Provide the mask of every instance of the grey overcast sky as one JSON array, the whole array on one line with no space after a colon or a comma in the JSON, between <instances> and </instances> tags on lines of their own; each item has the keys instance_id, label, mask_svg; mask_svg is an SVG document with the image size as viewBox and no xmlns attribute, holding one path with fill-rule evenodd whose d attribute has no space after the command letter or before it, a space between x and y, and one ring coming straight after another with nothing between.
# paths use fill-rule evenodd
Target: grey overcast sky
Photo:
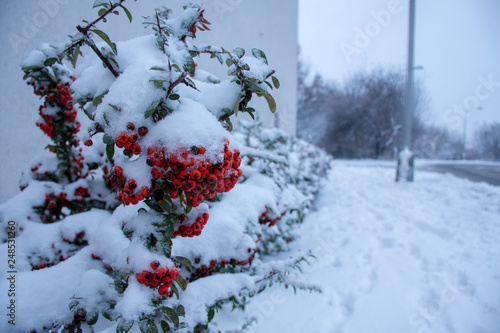
<instances>
[{"instance_id":1,"label":"grey overcast sky","mask_svg":"<svg viewBox=\"0 0 500 333\"><path fill-rule=\"evenodd\" d=\"M416 53L415 65L424 67L416 72L416 78L424 83L430 101L429 109L422 115L427 122L447 127L458 133L462 132L465 110L470 110L468 121L469 133L485 122L500 122L500 0L416 0ZM409 0L299 0L299 40L302 58L312 69L328 79L340 80L355 71L380 65L396 66L404 70L406 65ZM476 110L478 106L483 110Z\"/></svg>"}]
</instances>

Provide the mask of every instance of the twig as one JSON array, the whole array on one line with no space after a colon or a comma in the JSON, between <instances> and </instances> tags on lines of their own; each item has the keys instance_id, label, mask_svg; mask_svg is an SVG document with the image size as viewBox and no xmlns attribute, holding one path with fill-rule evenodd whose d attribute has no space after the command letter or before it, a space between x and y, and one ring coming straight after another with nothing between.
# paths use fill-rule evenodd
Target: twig
<instances>
[{"instance_id":1,"label":"twig","mask_svg":"<svg viewBox=\"0 0 500 333\"><path fill-rule=\"evenodd\" d=\"M184 81L187 76L188 73L187 72L183 72L174 82L173 81L170 85L167 92L166 98L171 95L173 88Z\"/></svg>"},{"instance_id":2,"label":"twig","mask_svg":"<svg viewBox=\"0 0 500 333\"><path fill-rule=\"evenodd\" d=\"M109 61L94 44L88 43L87 44L96 54L116 78L119 76L119 73L117 72ZM83 34L87 37L89 37L87 31L83 28L79 26L77 26L77 30Z\"/></svg>"},{"instance_id":3,"label":"twig","mask_svg":"<svg viewBox=\"0 0 500 333\"><path fill-rule=\"evenodd\" d=\"M82 27L79 25L76 27L78 31L84 35L85 37L90 38L88 34L89 30L93 27L100 21L104 19L107 15L113 12L116 8L121 6L127 0L120 0L119 2L114 4L104 13L95 20L84 27ZM86 43L96 54L116 78L120 75L114 68L109 61L100 51L94 44ZM84 40L80 40L73 43L68 47L64 51L64 53L69 53L69 51L74 49L76 46L84 44L85 42Z\"/></svg>"}]
</instances>

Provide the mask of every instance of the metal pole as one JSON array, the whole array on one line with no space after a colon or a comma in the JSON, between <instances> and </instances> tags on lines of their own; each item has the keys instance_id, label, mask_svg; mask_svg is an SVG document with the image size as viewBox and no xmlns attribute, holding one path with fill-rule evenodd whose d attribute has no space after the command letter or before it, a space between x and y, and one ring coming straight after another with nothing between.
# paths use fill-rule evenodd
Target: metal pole
<instances>
[{"instance_id":1,"label":"metal pole","mask_svg":"<svg viewBox=\"0 0 500 333\"><path fill-rule=\"evenodd\" d=\"M413 155L411 152L412 130L412 126L414 110L414 69L415 33L415 12L416 0L410 0L409 7L409 32L408 51L407 68L405 100L405 109L403 129L403 148L398 157L398 164L396 180L399 181L404 180L409 181L413 181L414 175L414 170Z\"/></svg>"},{"instance_id":2,"label":"metal pole","mask_svg":"<svg viewBox=\"0 0 500 333\"><path fill-rule=\"evenodd\" d=\"M415 0L410 0L409 30L408 58L407 63L407 71L406 94L406 107L404 127L404 148L411 149L412 127L414 108L414 52L415 48L414 44L415 30Z\"/></svg>"}]
</instances>

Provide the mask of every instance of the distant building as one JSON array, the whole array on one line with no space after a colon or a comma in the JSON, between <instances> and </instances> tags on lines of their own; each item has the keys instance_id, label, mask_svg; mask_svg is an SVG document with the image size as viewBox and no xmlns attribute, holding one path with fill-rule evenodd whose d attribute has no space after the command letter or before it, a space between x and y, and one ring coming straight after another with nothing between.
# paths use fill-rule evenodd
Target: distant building
<instances>
[{"instance_id":1,"label":"distant building","mask_svg":"<svg viewBox=\"0 0 500 333\"><path fill-rule=\"evenodd\" d=\"M11 0L0 3L0 43L2 50L0 57L0 113L2 121L2 145L0 145L0 204L18 193L18 181L21 171L34 156L40 153L49 142L35 125L38 115L37 111L40 102L23 80L20 65L31 51L42 43L54 43L66 41L67 35L75 32L75 26L81 23L82 19L89 20L97 16L96 10L91 9L92 1L49 0L44 1L20 0ZM281 89L271 92L279 106L276 116L270 113L264 99L252 101L254 107L260 111L260 118L266 126L276 126L295 136L296 130L296 106L298 39L298 0L222 0L200 1L187 0L183 2L193 2L202 4L206 10L205 16L211 23L212 32L200 32L195 43L223 46L230 50L238 46L248 51L255 47L264 50L281 83ZM103 27L114 42L151 33L150 29L142 29L142 16L152 15L154 8L171 5L174 16L179 14L182 1L148 0L126 2L134 17L131 25L123 15L111 18ZM202 60L202 67L223 78L227 68L216 63Z\"/></svg>"}]
</instances>

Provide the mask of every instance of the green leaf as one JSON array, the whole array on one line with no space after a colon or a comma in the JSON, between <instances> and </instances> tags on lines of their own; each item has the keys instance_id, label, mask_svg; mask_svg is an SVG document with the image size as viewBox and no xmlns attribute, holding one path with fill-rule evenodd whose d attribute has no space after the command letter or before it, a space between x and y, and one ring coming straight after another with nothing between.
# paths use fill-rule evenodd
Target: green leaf
<instances>
[{"instance_id":1,"label":"green leaf","mask_svg":"<svg viewBox=\"0 0 500 333\"><path fill-rule=\"evenodd\" d=\"M278 79L274 76L272 76L272 80L273 84L277 90L278 89L280 88L280 83Z\"/></svg>"},{"instance_id":2,"label":"green leaf","mask_svg":"<svg viewBox=\"0 0 500 333\"><path fill-rule=\"evenodd\" d=\"M114 109L115 111L119 112L122 110L120 108L115 105L111 104L108 103L108 105Z\"/></svg>"},{"instance_id":3,"label":"green leaf","mask_svg":"<svg viewBox=\"0 0 500 333\"><path fill-rule=\"evenodd\" d=\"M184 317L185 315L185 309L183 305L179 304L179 305L175 307L175 310L178 315L179 316L180 316Z\"/></svg>"},{"instance_id":4,"label":"green leaf","mask_svg":"<svg viewBox=\"0 0 500 333\"><path fill-rule=\"evenodd\" d=\"M176 64L172 64L172 66L171 64L172 68L174 68L177 72L181 72L181 71L180 67Z\"/></svg>"},{"instance_id":5,"label":"green leaf","mask_svg":"<svg viewBox=\"0 0 500 333\"><path fill-rule=\"evenodd\" d=\"M78 300L74 300L70 302L69 306L69 310L72 311L78 304L79 306L79 302Z\"/></svg>"},{"instance_id":6,"label":"green leaf","mask_svg":"<svg viewBox=\"0 0 500 333\"><path fill-rule=\"evenodd\" d=\"M265 94L263 95L267 102L270 110L273 113L275 113L277 108L277 106L275 101L273 97L269 94Z\"/></svg>"},{"instance_id":7,"label":"green leaf","mask_svg":"<svg viewBox=\"0 0 500 333\"><path fill-rule=\"evenodd\" d=\"M116 329L116 333L125 333L129 332L132 327L134 323L134 321L132 320L127 320L123 318L122 318L119 323Z\"/></svg>"},{"instance_id":8,"label":"green leaf","mask_svg":"<svg viewBox=\"0 0 500 333\"><path fill-rule=\"evenodd\" d=\"M151 103L149 108L145 111L145 119L147 119L153 115L157 110L158 107L161 102L161 100L157 101L155 101Z\"/></svg>"},{"instance_id":9,"label":"green leaf","mask_svg":"<svg viewBox=\"0 0 500 333\"><path fill-rule=\"evenodd\" d=\"M92 8L95 8L101 6L108 7L109 5L108 1L106 0L95 0Z\"/></svg>"},{"instance_id":10,"label":"green leaf","mask_svg":"<svg viewBox=\"0 0 500 333\"><path fill-rule=\"evenodd\" d=\"M265 54L262 50L255 48L253 48L252 51L252 53L255 58L263 60L265 64L268 64L267 58Z\"/></svg>"},{"instance_id":11,"label":"green leaf","mask_svg":"<svg viewBox=\"0 0 500 333\"><path fill-rule=\"evenodd\" d=\"M179 298L179 292L175 284L172 284L170 288L174 293L176 296L178 300Z\"/></svg>"},{"instance_id":12,"label":"green leaf","mask_svg":"<svg viewBox=\"0 0 500 333\"><path fill-rule=\"evenodd\" d=\"M234 64L233 59L232 61L229 57L227 60L226 58L226 65L229 67Z\"/></svg>"},{"instance_id":13,"label":"green leaf","mask_svg":"<svg viewBox=\"0 0 500 333\"><path fill-rule=\"evenodd\" d=\"M165 333L169 333L172 332L172 331L170 327L166 321L162 320L160 323L162 331Z\"/></svg>"},{"instance_id":14,"label":"green leaf","mask_svg":"<svg viewBox=\"0 0 500 333\"><path fill-rule=\"evenodd\" d=\"M82 107L83 110L85 114L90 120L94 121L95 119L94 115L92 114L86 109Z\"/></svg>"},{"instance_id":15,"label":"green leaf","mask_svg":"<svg viewBox=\"0 0 500 333\"><path fill-rule=\"evenodd\" d=\"M177 94L173 93L174 94L170 94L168 98L171 100L177 100L181 97Z\"/></svg>"},{"instance_id":16,"label":"green leaf","mask_svg":"<svg viewBox=\"0 0 500 333\"><path fill-rule=\"evenodd\" d=\"M112 321L111 314L109 311L104 311L102 314L104 318L105 318L110 321Z\"/></svg>"},{"instance_id":17,"label":"green leaf","mask_svg":"<svg viewBox=\"0 0 500 333\"><path fill-rule=\"evenodd\" d=\"M157 88L161 88L163 87L163 83L167 81L168 80L160 79L150 79L149 81L154 83L154 86Z\"/></svg>"},{"instance_id":18,"label":"green leaf","mask_svg":"<svg viewBox=\"0 0 500 333\"><path fill-rule=\"evenodd\" d=\"M107 144L106 147L106 153L109 160L112 160L114 155L114 143L112 144Z\"/></svg>"},{"instance_id":19,"label":"green leaf","mask_svg":"<svg viewBox=\"0 0 500 333\"><path fill-rule=\"evenodd\" d=\"M245 50L240 47L238 47L234 49L232 53L237 56L237 57L241 59L245 54Z\"/></svg>"},{"instance_id":20,"label":"green leaf","mask_svg":"<svg viewBox=\"0 0 500 333\"><path fill-rule=\"evenodd\" d=\"M208 312L208 322L211 322L213 319L215 315L215 309L214 307L210 307L209 311Z\"/></svg>"},{"instance_id":21,"label":"green leaf","mask_svg":"<svg viewBox=\"0 0 500 333\"><path fill-rule=\"evenodd\" d=\"M132 22L132 16L129 10L125 7L121 5L120 6L124 11L127 16L127 17L129 20L129 22Z\"/></svg>"},{"instance_id":22,"label":"green leaf","mask_svg":"<svg viewBox=\"0 0 500 333\"><path fill-rule=\"evenodd\" d=\"M242 96L241 93L240 93L237 98L235 103L233 107L233 110L236 117L239 110L241 99Z\"/></svg>"},{"instance_id":23,"label":"green leaf","mask_svg":"<svg viewBox=\"0 0 500 333\"><path fill-rule=\"evenodd\" d=\"M86 323L91 326L97 323L99 315L99 313L97 312L94 313L89 315L87 315L86 319Z\"/></svg>"},{"instance_id":24,"label":"green leaf","mask_svg":"<svg viewBox=\"0 0 500 333\"><path fill-rule=\"evenodd\" d=\"M89 30L93 32L96 34L108 44L114 53L115 54L117 54L116 44L112 42L111 41L108 35L101 30L97 29L91 29Z\"/></svg>"},{"instance_id":25,"label":"green leaf","mask_svg":"<svg viewBox=\"0 0 500 333\"><path fill-rule=\"evenodd\" d=\"M164 210L168 212L170 212L171 206L166 200L162 199L158 202L160 206L163 210Z\"/></svg>"},{"instance_id":26,"label":"green leaf","mask_svg":"<svg viewBox=\"0 0 500 333\"><path fill-rule=\"evenodd\" d=\"M255 114L254 116L253 112L247 110L246 112L250 115L253 120L255 120Z\"/></svg>"},{"instance_id":27,"label":"green leaf","mask_svg":"<svg viewBox=\"0 0 500 333\"><path fill-rule=\"evenodd\" d=\"M188 269L189 271L193 271L193 269L191 261L187 258L180 256L176 256L172 259L180 263L185 265Z\"/></svg>"},{"instance_id":28,"label":"green leaf","mask_svg":"<svg viewBox=\"0 0 500 333\"><path fill-rule=\"evenodd\" d=\"M157 110L155 109L150 109L146 110L144 117L145 115L145 119L147 119L151 117L154 113Z\"/></svg>"},{"instance_id":29,"label":"green leaf","mask_svg":"<svg viewBox=\"0 0 500 333\"><path fill-rule=\"evenodd\" d=\"M77 60L80 53L80 45L77 45L75 48L75 49L71 58L71 62L74 69L76 66Z\"/></svg>"},{"instance_id":30,"label":"green leaf","mask_svg":"<svg viewBox=\"0 0 500 333\"><path fill-rule=\"evenodd\" d=\"M139 321L139 326L141 333L159 333L158 329L153 319L146 318Z\"/></svg>"},{"instance_id":31,"label":"green leaf","mask_svg":"<svg viewBox=\"0 0 500 333\"><path fill-rule=\"evenodd\" d=\"M196 66L193 59L191 58L187 59L186 58L186 62L183 66L184 70L190 74L191 75L195 75L196 67Z\"/></svg>"},{"instance_id":32,"label":"green leaf","mask_svg":"<svg viewBox=\"0 0 500 333\"><path fill-rule=\"evenodd\" d=\"M101 8L98 12L98 16L100 16L104 15L107 11L107 9L105 8Z\"/></svg>"},{"instance_id":33,"label":"green leaf","mask_svg":"<svg viewBox=\"0 0 500 333\"><path fill-rule=\"evenodd\" d=\"M106 91L99 95L95 97L94 98L92 104L95 106L97 106L101 104L104 97L109 91L110 90L106 90Z\"/></svg>"},{"instance_id":34,"label":"green leaf","mask_svg":"<svg viewBox=\"0 0 500 333\"><path fill-rule=\"evenodd\" d=\"M174 324L174 329L177 329L179 325L180 321L179 322L179 317L175 310L166 306L161 308L163 313L164 313L165 318L170 322Z\"/></svg>"},{"instance_id":35,"label":"green leaf","mask_svg":"<svg viewBox=\"0 0 500 333\"><path fill-rule=\"evenodd\" d=\"M234 127L231 121L230 122L230 118L228 118L225 120L228 125L228 131L230 132L232 131Z\"/></svg>"},{"instance_id":36,"label":"green leaf","mask_svg":"<svg viewBox=\"0 0 500 333\"><path fill-rule=\"evenodd\" d=\"M175 280L173 280L177 282L176 283L180 286L182 290L185 290L187 286L187 281L179 274Z\"/></svg>"},{"instance_id":37,"label":"green leaf","mask_svg":"<svg viewBox=\"0 0 500 333\"><path fill-rule=\"evenodd\" d=\"M168 71L167 70L161 67L151 67L150 70L164 71Z\"/></svg>"},{"instance_id":38,"label":"green leaf","mask_svg":"<svg viewBox=\"0 0 500 333\"><path fill-rule=\"evenodd\" d=\"M173 236L174 230L174 226L172 222L171 224L167 225L165 231L165 236L168 240L169 239Z\"/></svg>"},{"instance_id":39,"label":"green leaf","mask_svg":"<svg viewBox=\"0 0 500 333\"><path fill-rule=\"evenodd\" d=\"M185 210L186 214L189 214L191 211L193 207L188 203Z\"/></svg>"},{"instance_id":40,"label":"green leaf","mask_svg":"<svg viewBox=\"0 0 500 333\"><path fill-rule=\"evenodd\" d=\"M104 111L103 116L104 120L106 125L109 126L110 124L110 123L107 117L107 115Z\"/></svg>"},{"instance_id":41,"label":"green leaf","mask_svg":"<svg viewBox=\"0 0 500 333\"><path fill-rule=\"evenodd\" d=\"M44 61L44 66L52 66L58 59L56 57L52 57L47 59Z\"/></svg>"},{"instance_id":42,"label":"green leaf","mask_svg":"<svg viewBox=\"0 0 500 333\"><path fill-rule=\"evenodd\" d=\"M108 144L114 144L114 139L110 136L108 134L104 134L103 137L103 143Z\"/></svg>"}]
</instances>

